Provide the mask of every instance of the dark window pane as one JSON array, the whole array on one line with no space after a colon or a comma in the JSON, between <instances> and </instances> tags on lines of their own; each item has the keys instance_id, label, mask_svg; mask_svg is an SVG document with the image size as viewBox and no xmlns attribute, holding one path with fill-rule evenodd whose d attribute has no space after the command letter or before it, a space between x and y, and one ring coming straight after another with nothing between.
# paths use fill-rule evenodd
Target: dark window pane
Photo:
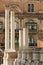
<instances>
[{"instance_id":1,"label":"dark window pane","mask_svg":"<svg viewBox=\"0 0 43 65\"><path fill-rule=\"evenodd\" d=\"M30 4L28 4L28 12L30 12Z\"/></svg>"},{"instance_id":2,"label":"dark window pane","mask_svg":"<svg viewBox=\"0 0 43 65\"><path fill-rule=\"evenodd\" d=\"M34 4L32 4L31 7L31 11L34 12Z\"/></svg>"},{"instance_id":3,"label":"dark window pane","mask_svg":"<svg viewBox=\"0 0 43 65\"><path fill-rule=\"evenodd\" d=\"M0 22L0 30L2 27L2 22Z\"/></svg>"}]
</instances>

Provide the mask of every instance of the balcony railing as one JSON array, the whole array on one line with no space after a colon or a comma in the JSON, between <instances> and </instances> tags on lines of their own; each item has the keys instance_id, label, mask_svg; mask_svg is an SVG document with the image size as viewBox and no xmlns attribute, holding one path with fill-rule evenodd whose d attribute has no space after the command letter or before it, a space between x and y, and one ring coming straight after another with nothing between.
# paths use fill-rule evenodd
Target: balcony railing
<instances>
[{"instance_id":1,"label":"balcony railing","mask_svg":"<svg viewBox=\"0 0 43 65\"><path fill-rule=\"evenodd\" d=\"M37 29L29 29L29 33L37 33Z\"/></svg>"}]
</instances>

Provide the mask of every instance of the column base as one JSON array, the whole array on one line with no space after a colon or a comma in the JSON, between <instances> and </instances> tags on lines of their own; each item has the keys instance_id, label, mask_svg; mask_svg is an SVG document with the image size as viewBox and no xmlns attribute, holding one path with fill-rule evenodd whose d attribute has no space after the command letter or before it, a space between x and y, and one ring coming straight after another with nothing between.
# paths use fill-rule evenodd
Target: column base
<instances>
[{"instance_id":1,"label":"column base","mask_svg":"<svg viewBox=\"0 0 43 65\"><path fill-rule=\"evenodd\" d=\"M3 65L12 65L12 64L14 60L17 56L17 54L15 50L11 49L12 50L7 49L6 51L5 49L3 60Z\"/></svg>"},{"instance_id":2,"label":"column base","mask_svg":"<svg viewBox=\"0 0 43 65\"><path fill-rule=\"evenodd\" d=\"M4 60L3 65L14 65L12 64L14 59L7 58L9 59L5 58L4 57L3 62Z\"/></svg>"},{"instance_id":3,"label":"column base","mask_svg":"<svg viewBox=\"0 0 43 65\"><path fill-rule=\"evenodd\" d=\"M16 50L12 49L7 49L4 51L9 53L12 52L16 52Z\"/></svg>"}]
</instances>

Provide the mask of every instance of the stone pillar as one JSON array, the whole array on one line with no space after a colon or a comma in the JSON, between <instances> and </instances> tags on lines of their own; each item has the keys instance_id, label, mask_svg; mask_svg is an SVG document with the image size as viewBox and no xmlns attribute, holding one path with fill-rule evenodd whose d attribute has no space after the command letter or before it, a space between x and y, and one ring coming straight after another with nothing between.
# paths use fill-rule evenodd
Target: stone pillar
<instances>
[{"instance_id":1,"label":"stone pillar","mask_svg":"<svg viewBox=\"0 0 43 65\"><path fill-rule=\"evenodd\" d=\"M22 58L22 56L21 52L18 51L18 58Z\"/></svg>"},{"instance_id":2,"label":"stone pillar","mask_svg":"<svg viewBox=\"0 0 43 65\"><path fill-rule=\"evenodd\" d=\"M23 50L22 52L22 59L26 59L27 56L25 52Z\"/></svg>"},{"instance_id":3,"label":"stone pillar","mask_svg":"<svg viewBox=\"0 0 43 65\"><path fill-rule=\"evenodd\" d=\"M5 50L9 49L9 8L6 8L5 11Z\"/></svg>"},{"instance_id":4,"label":"stone pillar","mask_svg":"<svg viewBox=\"0 0 43 65\"><path fill-rule=\"evenodd\" d=\"M22 29L22 19L20 19L19 25L19 29Z\"/></svg>"},{"instance_id":5,"label":"stone pillar","mask_svg":"<svg viewBox=\"0 0 43 65\"><path fill-rule=\"evenodd\" d=\"M5 65L10 65L8 63L8 59L6 57L5 62L6 62Z\"/></svg>"},{"instance_id":6,"label":"stone pillar","mask_svg":"<svg viewBox=\"0 0 43 65\"><path fill-rule=\"evenodd\" d=\"M8 65L13 65L13 59L8 59L7 62L8 60Z\"/></svg>"},{"instance_id":7,"label":"stone pillar","mask_svg":"<svg viewBox=\"0 0 43 65\"><path fill-rule=\"evenodd\" d=\"M15 62L14 60L13 65L17 65L17 59L15 59Z\"/></svg>"},{"instance_id":8,"label":"stone pillar","mask_svg":"<svg viewBox=\"0 0 43 65\"><path fill-rule=\"evenodd\" d=\"M10 52L9 53L8 52L6 53L6 52L4 52L4 57L3 57L3 65L13 65L13 60L14 60L14 58L12 58L10 55L11 54ZM10 53L10 54L9 54Z\"/></svg>"},{"instance_id":9,"label":"stone pillar","mask_svg":"<svg viewBox=\"0 0 43 65\"><path fill-rule=\"evenodd\" d=\"M4 58L3 60L3 62L4 60L3 65L13 65L13 60L11 59Z\"/></svg>"},{"instance_id":10,"label":"stone pillar","mask_svg":"<svg viewBox=\"0 0 43 65\"><path fill-rule=\"evenodd\" d=\"M27 28L23 28L23 48L28 48L28 29Z\"/></svg>"},{"instance_id":11,"label":"stone pillar","mask_svg":"<svg viewBox=\"0 0 43 65\"><path fill-rule=\"evenodd\" d=\"M23 30L20 29L19 32L19 48L23 48Z\"/></svg>"},{"instance_id":12,"label":"stone pillar","mask_svg":"<svg viewBox=\"0 0 43 65\"><path fill-rule=\"evenodd\" d=\"M15 32L14 28L15 16L13 15L15 15L14 11L11 11L11 20L10 18L11 24L11 49L15 50Z\"/></svg>"},{"instance_id":13,"label":"stone pillar","mask_svg":"<svg viewBox=\"0 0 43 65\"><path fill-rule=\"evenodd\" d=\"M5 58L3 58L3 65L7 64L6 63Z\"/></svg>"},{"instance_id":14,"label":"stone pillar","mask_svg":"<svg viewBox=\"0 0 43 65\"><path fill-rule=\"evenodd\" d=\"M41 52L40 55L40 61L43 62L43 52Z\"/></svg>"}]
</instances>

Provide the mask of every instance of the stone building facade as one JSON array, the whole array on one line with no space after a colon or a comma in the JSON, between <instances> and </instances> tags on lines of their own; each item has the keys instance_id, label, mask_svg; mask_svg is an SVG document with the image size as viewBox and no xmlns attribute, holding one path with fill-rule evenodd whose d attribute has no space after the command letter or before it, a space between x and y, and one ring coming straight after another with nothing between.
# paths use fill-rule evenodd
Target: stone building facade
<instances>
[{"instance_id":1,"label":"stone building facade","mask_svg":"<svg viewBox=\"0 0 43 65\"><path fill-rule=\"evenodd\" d=\"M18 16L19 21L18 19L19 25L20 30L21 29L25 27L27 27L29 30L29 36L30 40L29 38L30 42L29 41L30 44L28 45L32 46L32 40L34 44L35 43L34 45L33 43L33 46L36 45L40 48L41 47L43 47L43 0L21 0L19 1L15 1L15 4L17 4L21 10L22 12L21 13L17 13L16 11L16 13ZM21 5L22 5L22 6L21 7ZM41 36L41 34L42 34L42 35Z\"/></svg>"},{"instance_id":2,"label":"stone building facade","mask_svg":"<svg viewBox=\"0 0 43 65\"><path fill-rule=\"evenodd\" d=\"M19 25L17 27L18 28L17 30L15 30L17 32L15 33L16 35L15 36L16 36L16 42L18 46L18 35L20 34L18 33L18 29L22 29L22 28L27 27L29 29L29 37L30 39L29 40L32 41L30 42L30 47L32 42L34 42L35 44L33 44L33 47L34 45L38 45L39 48L40 46L43 47L43 44L39 44L39 41L40 43L43 43L43 0L16 0L16 1L14 0L9 1L6 3L6 7L9 4L9 6L15 4L19 7L15 9L14 7L13 10L15 11L15 16L16 17L15 20L17 23ZM2 38L0 39L1 40L0 43L3 43L4 42L4 37L1 37L4 36L4 32L2 32L0 33L0 38ZM0 21L3 21L4 23L3 23L3 31L5 30L4 25L5 25L4 17L0 17ZM19 10L19 12L17 10ZM12 3L14 3L12 4ZM11 9L12 10L12 8ZM19 13L19 12L21 12ZM0 26L1 27L1 25ZM15 24L16 25L16 24ZM41 35L42 34L42 35ZM34 40L33 40L34 39Z\"/></svg>"}]
</instances>

